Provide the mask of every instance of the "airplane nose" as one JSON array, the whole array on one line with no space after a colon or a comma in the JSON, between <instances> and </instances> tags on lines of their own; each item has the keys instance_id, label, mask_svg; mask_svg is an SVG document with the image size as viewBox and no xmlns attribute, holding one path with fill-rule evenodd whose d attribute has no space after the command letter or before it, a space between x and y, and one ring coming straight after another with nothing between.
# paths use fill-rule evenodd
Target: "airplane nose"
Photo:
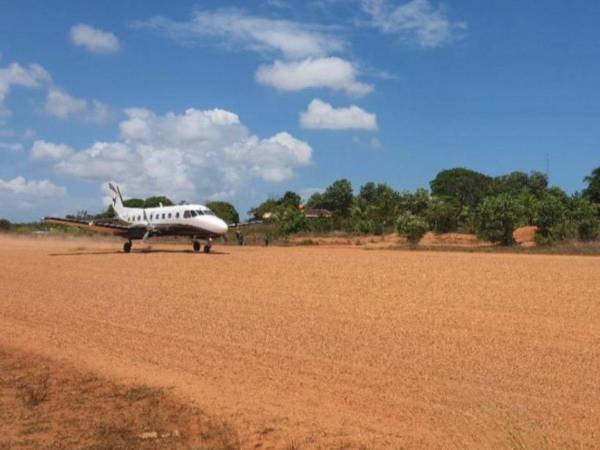
<instances>
[{"instance_id":1,"label":"airplane nose","mask_svg":"<svg viewBox=\"0 0 600 450\"><path fill-rule=\"evenodd\" d=\"M217 217L210 217L206 218L206 216L204 217L209 220L207 225L208 225L211 232L217 234L217 235L221 235L225 234L228 230L228 225L221 219Z\"/></svg>"},{"instance_id":2,"label":"airplane nose","mask_svg":"<svg viewBox=\"0 0 600 450\"><path fill-rule=\"evenodd\" d=\"M223 220L219 219L218 218L217 229L219 230L218 233L221 234L225 234L228 230L228 226Z\"/></svg>"}]
</instances>

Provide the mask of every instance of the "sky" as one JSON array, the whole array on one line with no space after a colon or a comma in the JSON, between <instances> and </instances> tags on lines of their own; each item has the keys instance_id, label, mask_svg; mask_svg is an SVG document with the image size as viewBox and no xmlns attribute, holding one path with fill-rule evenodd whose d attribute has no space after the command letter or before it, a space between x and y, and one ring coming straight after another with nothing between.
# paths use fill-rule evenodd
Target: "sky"
<instances>
[{"instance_id":1,"label":"sky","mask_svg":"<svg viewBox=\"0 0 600 450\"><path fill-rule=\"evenodd\" d=\"M205 202L218 199L232 202L242 215L266 198L292 189L306 198L340 178L349 178L356 190L367 181L385 182L399 190L426 187L439 170L463 166L495 176L515 170L549 172L550 181L571 193L583 188L583 177L600 164L600 1L551 0L484 2L473 0L349 0L165 1L139 0L106 1L0 0L0 216L16 222L80 211L98 212L107 206L107 181L119 182L126 197L167 195L176 201Z\"/></svg>"}]
</instances>

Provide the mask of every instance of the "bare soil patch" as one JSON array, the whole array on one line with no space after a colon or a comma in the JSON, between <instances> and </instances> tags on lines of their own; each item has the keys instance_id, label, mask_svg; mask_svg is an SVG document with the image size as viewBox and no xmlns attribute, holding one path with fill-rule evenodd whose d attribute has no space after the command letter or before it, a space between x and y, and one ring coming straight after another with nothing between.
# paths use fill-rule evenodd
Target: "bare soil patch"
<instances>
[{"instance_id":1,"label":"bare soil patch","mask_svg":"<svg viewBox=\"0 0 600 450\"><path fill-rule=\"evenodd\" d=\"M194 254L185 246L156 245L151 252L136 249L129 255L122 254L118 243L80 240L76 242L0 238L0 345L41 355L122 386L146 386L163 390L187 408L197 407L208 417L224 417L236 432L243 448L322 448L596 448L600 439L600 382L600 259L596 257L363 250L357 246L251 247L215 247L215 255ZM52 406L56 377L50 376L50 400L42 400L34 409ZM12 426L21 431L29 419L13 415ZM63 411L70 405L66 398L53 407ZM71 423L56 416L62 430Z\"/></svg>"},{"instance_id":2,"label":"bare soil patch","mask_svg":"<svg viewBox=\"0 0 600 450\"><path fill-rule=\"evenodd\" d=\"M139 449L173 449L206 448L225 450L240 449L239 437L233 427L225 421L209 416L195 406L181 403L165 388L156 388L145 385L122 385L102 378L95 373L81 371L70 364L57 361L14 348L1 346L0 354L0 449L56 449L60 448L96 450Z\"/></svg>"}]
</instances>

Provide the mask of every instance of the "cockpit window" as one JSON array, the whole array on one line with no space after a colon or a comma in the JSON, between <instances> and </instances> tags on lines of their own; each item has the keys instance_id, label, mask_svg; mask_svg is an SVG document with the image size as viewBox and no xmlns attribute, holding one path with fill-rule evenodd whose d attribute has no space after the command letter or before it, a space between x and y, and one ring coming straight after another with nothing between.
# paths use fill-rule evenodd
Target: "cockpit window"
<instances>
[{"instance_id":1,"label":"cockpit window","mask_svg":"<svg viewBox=\"0 0 600 450\"><path fill-rule=\"evenodd\" d=\"M204 213L203 214L202 210L196 210L197 214L200 216L202 216Z\"/></svg>"},{"instance_id":2,"label":"cockpit window","mask_svg":"<svg viewBox=\"0 0 600 450\"><path fill-rule=\"evenodd\" d=\"M192 217L196 217L197 214L196 213L194 210L191 210L190 213Z\"/></svg>"},{"instance_id":3,"label":"cockpit window","mask_svg":"<svg viewBox=\"0 0 600 450\"><path fill-rule=\"evenodd\" d=\"M203 211L205 215L210 215L214 216L215 215L213 211L212 213L212 210L208 209L208 208Z\"/></svg>"},{"instance_id":4,"label":"cockpit window","mask_svg":"<svg viewBox=\"0 0 600 450\"><path fill-rule=\"evenodd\" d=\"M191 216L191 215L189 210L185 210L187 211L184 211L183 217L186 218L190 218Z\"/></svg>"}]
</instances>

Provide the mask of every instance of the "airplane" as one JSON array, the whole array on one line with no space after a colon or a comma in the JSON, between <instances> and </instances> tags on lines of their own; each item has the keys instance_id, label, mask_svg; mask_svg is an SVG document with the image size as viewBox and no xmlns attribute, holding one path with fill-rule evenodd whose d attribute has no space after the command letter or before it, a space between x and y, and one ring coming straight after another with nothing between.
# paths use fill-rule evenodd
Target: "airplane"
<instances>
[{"instance_id":1,"label":"airplane","mask_svg":"<svg viewBox=\"0 0 600 450\"><path fill-rule=\"evenodd\" d=\"M145 242L152 237L167 236L191 236L194 253L200 251L204 240L204 253L210 253L213 239L223 236L228 230L228 225L204 205L196 204L185 204L173 206L162 206L151 208L132 208L123 206L123 198L119 186L109 182L109 189L113 192L112 205L117 217L117 221L104 219L94 220L86 220L49 217L44 217L42 221L48 223L72 226L122 237L127 240L123 246L123 253L130 253L133 240L141 240Z\"/></svg>"}]
</instances>

